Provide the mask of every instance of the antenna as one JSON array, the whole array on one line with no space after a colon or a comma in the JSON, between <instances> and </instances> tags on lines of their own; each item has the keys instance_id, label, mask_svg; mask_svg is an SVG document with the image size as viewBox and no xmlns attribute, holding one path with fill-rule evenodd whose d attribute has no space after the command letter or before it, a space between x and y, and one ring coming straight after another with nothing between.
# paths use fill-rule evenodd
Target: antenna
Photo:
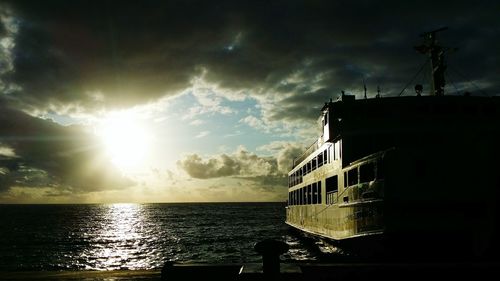
<instances>
[{"instance_id":1,"label":"antenna","mask_svg":"<svg viewBox=\"0 0 500 281\"><path fill-rule=\"evenodd\" d=\"M435 36L435 33L447 30L449 28L447 27L441 27L441 28L431 31L422 33L421 35L420 33L420 37Z\"/></svg>"},{"instance_id":2,"label":"antenna","mask_svg":"<svg viewBox=\"0 0 500 281\"><path fill-rule=\"evenodd\" d=\"M446 65L444 59L444 54L448 49L441 46L437 44L436 33L443 31L448 29L448 27L443 27L432 31L425 32L420 35L425 40L424 44L414 47L417 51L423 54L428 54L430 59L431 75L431 95L441 96L444 95L445 80L444 73L446 69Z\"/></svg>"},{"instance_id":3,"label":"antenna","mask_svg":"<svg viewBox=\"0 0 500 281\"><path fill-rule=\"evenodd\" d=\"M367 90L365 81L363 78L364 93L364 99L367 99Z\"/></svg>"},{"instance_id":4,"label":"antenna","mask_svg":"<svg viewBox=\"0 0 500 281\"><path fill-rule=\"evenodd\" d=\"M379 98L380 98L380 94L381 90L379 85L377 85L377 93L376 97Z\"/></svg>"}]
</instances>

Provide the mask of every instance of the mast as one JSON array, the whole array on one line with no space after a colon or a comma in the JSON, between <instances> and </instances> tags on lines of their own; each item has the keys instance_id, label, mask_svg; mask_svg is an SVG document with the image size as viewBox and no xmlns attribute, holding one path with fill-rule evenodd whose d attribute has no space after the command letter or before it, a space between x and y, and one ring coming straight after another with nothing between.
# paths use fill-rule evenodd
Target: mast
<instances>
[{"instance_id":1,"label":"mast","mask_svg":"<svg viewBox=\"0 0 500 281\"><path fill-rule=\"evenodd\" d=\"M436 33L442 31L447 30L449 27L442 27L442 28L421 34L425 41L423 45L415 47L417 51L423 54L428 54L430 59L431 75L431 95L440 96L444 95L445 80L444 73L446 69L446 66L444 58L444 54L447 49L437 44Z\"/></svg>"}]
</instances>

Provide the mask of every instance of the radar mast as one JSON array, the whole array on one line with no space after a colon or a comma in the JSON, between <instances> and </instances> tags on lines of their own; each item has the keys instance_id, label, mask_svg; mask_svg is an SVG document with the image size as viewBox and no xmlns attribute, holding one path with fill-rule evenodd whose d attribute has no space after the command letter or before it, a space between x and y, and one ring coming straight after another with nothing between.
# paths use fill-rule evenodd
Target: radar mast
<instances>
[{"instance_id":1,"label":"radar mast","mask_svg":"<svg viewBox=\"0 0 500 281\"><path fill-rule=\"evenodd\" d=\"M442 28L428 32L425 32L420 35L425 39L424 44L414 47L418 52L429 55L431 71L431 95L440 96L444 95L445 79L444 74L446 69L446 65L444 57L444 54L448 49L437 44L436 33L442 31L447 30L449 27L442 27Z\"/></svg>"}]
</instances>

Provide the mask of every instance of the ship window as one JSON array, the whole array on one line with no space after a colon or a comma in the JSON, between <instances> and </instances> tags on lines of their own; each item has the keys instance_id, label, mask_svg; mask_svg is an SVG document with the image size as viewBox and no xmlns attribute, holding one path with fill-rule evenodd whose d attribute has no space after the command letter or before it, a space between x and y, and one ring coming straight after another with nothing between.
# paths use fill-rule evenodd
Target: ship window
<instances>
[{"instance_id":1,"label":"ship window","mask_svg":"<svg viewBox=\"0 0 500 281\"><path fill-rule=\"evenodd\" d=\"M307 204L311 204L312 202L312 190L311 185L308 185L307 188Z\"/></svg>"},{"instance_id":2,"label":"ship window","mask_svg":"<svg viewBox=\"0 0 500 281\"><path fill-rule=\"evenodd\" d=\"M305 205L307 201L306 200L306 190L307 186L305 186L301 188L301 205Z\"/></svg>"},{"instance_id":3,"label":"ship window","mask_svg":"<svg viewBox=\"0 0 500 281\"><path fill-rule=\"evenodd\" d=\"M336 141L338 142L335 142L334 147L334 160L337 160L341 158L341 150L340 141Z\"/></svg>"},{"instance_id":4,"label":"ship window","mask_svg":"<svg viewBox=\"0 0 500 281\"><path fill-rule=\"evenodd\" d=\"M331 147L333 160L337 160L336 153L336 143L333 143L335 144Z\"/></svg>"},{"instance_id":5,"label":"ship window","mask_svg":"<svg viewBox=\"0 0 500 281\"><path fill-rule=\"evenodd\" d=\"M360 166L360 182L366 182L373 181L375 178L375 166L373 162Z\"/></svg>"},{"instance_id":6,"label":"ship window","mask_svg":"<svg viewBox=\"0 0 500 281\"><path fill-rule=\"evenodd\" d=\"M328 193L333 192L337 192L338 190L338 176L336 175L331 177L330 177L326 179L326 192Z\"/></svg>"},{"instance_id":7,"label":"ship window","mask_svg":"<svg viewBox=\"0 0 500 281\"><path fill-rule=\"evenodd\" d=\"M335 202L335 195L338 191L338 176L336 175L326 179L325 183L326 187L325 186L326 192L326 203L329 204L334 204Z\"/></svg>"},{"instance_id":8,"label":"ship window","mask_svg":"<svg viewBox=\"0 0 500 281\"><path fill-rule=\"evenodd\" d=\"M306 201L305 200L305 193L306 195L305 190L306 187L302 187L304 188L301 188L301 205L304 205Z\"/></svg>"},{"instance_id":9,"label":"ship window","mask_svg":"<svg viewBox=\"0 0 500 281\"><path fill-rule=\"evenodd\" d=\"M307 173L311 172L311 163L310 160L307 164Z\"/></svg>"},{"instance_id":10,"label":"ship window","mask_svg":"<svg viewBox=\"0 0 500 281\"><path fill-rule=\"evenodd\" d=\"M312 184L312 204L317 204L317 184L316 182Z\"/></svg>"},{"instance_id":11,"label":"ship window","mask_svg":"<svg viewBox=\"0 0 500 281\"><path fill-rule=\"evenodd\" d=\"M347 187L348 186L347 181L347 172L344 172L344 187Z\"/></svg>"},{"instance_id":12,"label":"ship window","mask_svg":"<svg viewBox=\"0 0 500 281\"><path fill-rule=\"evenodd\" d=\"M301 167L302 173L304 175L308 174L307 173L305 165Z\"/></svg>"},{"instance_id":13,"label":"ship window","mask_svg":"<svg viewBox=\"0 0 500 281\"><path fill-rule=\"evenodd\" d=\"M318 204L321 204L322 202L322 198L321 193L322 192L321 188L322 190L321 185L321 181L319 181L318 184Z\"/></svg>"},{"instance_id":14,"label":"ship window","mask_svg":"<svg viewBox=\"0 0 500 281\"><path fill-rule=\"evenodd\" d=\"M302 188L302 203L303 205L307 204L307 186L306 186Z\"/></svg>"},{"instance_id":15,"label":"ship window","mask_svg":"<svg viewBox=\"0 0 500 281\"><path fill-rule=\"evenodd\" d=\"M348 186L354 185L358 183L358 171L357 167L348 171Z\"/></svg>"},{"instance_id":16,"label":"ship window","mask_svg":"<svg viewBox=\"0 0 500 281\"><path fill-rule=\"evenodd\" d=\"M314 171L317 167L317 161L316 157L311 160L312 166L312 170Z\"/></svg>"},{"instance_id":17,"label":"ship window","mask_svg":"<svg viewBox=\"0 0 500 281\"><path fill-rule=\"evenodd\" d=\"M323 153L324 164L326 164L328 161L328 149L326 150L324 150Z\"/></svg>"},{"instance_id":18,"label":"ship window","mask_svg":"<svg viewBox=\"0 0 500 281\"><path fill-rule=\"evenodd\" d=\"M318 156L318 168L322 166L323 164L323 153L320 153Z\"/></svg>"},{"instance_id":19,"label":"ship window","mask_svg":"<svg viewBox=\"0 0 500 281\"><path fill-rule=\"evenodd\" d=\"M304 188L301 188L299 192L299 204L302 205L304 204Z\"/></svg>"}]
</instances>

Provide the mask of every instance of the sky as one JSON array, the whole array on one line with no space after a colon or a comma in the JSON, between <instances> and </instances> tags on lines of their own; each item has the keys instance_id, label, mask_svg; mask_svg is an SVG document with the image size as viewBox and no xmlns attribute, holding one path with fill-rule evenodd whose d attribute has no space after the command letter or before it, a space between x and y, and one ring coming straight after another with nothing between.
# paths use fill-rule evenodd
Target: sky
<instances>
[{"instance_id":1,"label":"sky","mask_svg":"<svg viewBox=\"0 0 500 281\"><path fill-rule=\"evenodd\" d=\"M446 26L450 29L438 34L441 45L458 49L447 56L446 94L500 95L500 26L499 1L287 1L0 1L0 203L79 203L285 201L287 197L287 173L294 159L319 136L317 119L324 103L339 96L342 91L362 99L364 83L369 98L375 97L379 87L381 96L414 95L413 85L421 83L428 92L429 76L419 70L427 59L412 48L422 43L421 33Z\"/></svg>"}]
</instances>

